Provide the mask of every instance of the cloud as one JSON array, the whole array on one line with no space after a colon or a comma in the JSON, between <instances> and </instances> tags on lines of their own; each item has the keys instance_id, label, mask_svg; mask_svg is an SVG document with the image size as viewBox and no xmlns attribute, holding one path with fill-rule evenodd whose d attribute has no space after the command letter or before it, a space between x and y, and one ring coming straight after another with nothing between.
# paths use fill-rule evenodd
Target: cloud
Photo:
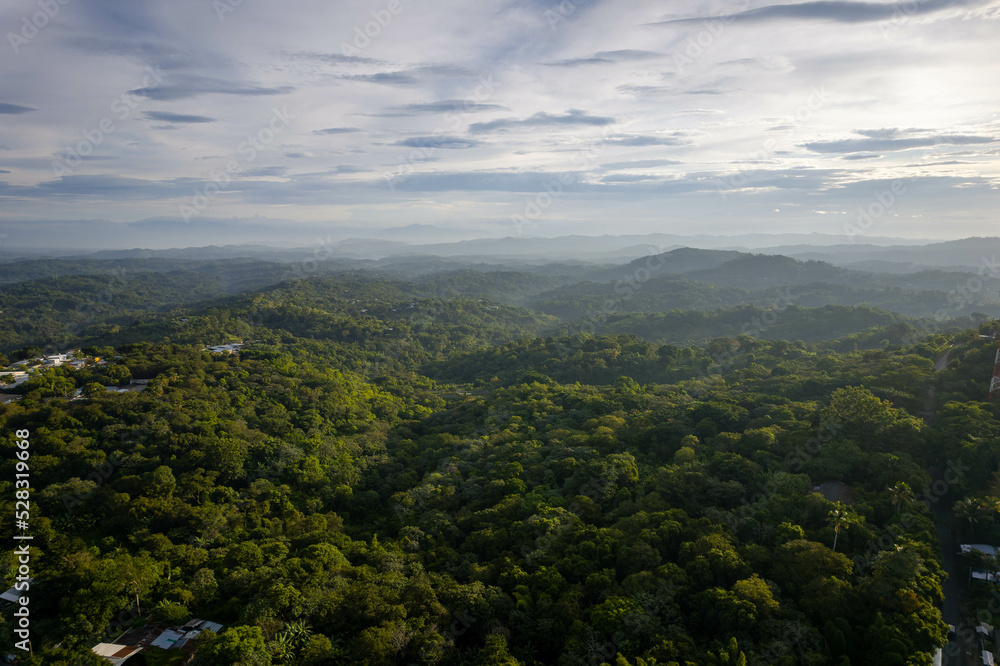
<instances>
[{"instance_id":1,"label":"cloud","mask_svg":"<svg viewBox=\"0 0 1000 666\"><path fill-rule=\"evenodd\" d=\"M855 130L855 133L866 137L880 139L890 139L899 136L902 132L897 128L880 128L882 129L868 130Z\"/></svg>"},{"instance_id":2,"label":"cloud","mask_svg":"<svg viewBox=\"0 0 1000 666\"><path fill-rule=\"evenodd\" d=\"M494 111L508 111L508 108L498 104L475 102L471 100L442 100L437 102L425 103L415 103L390 107L387 112L372 115L387 117L421 115L452 113L456 112L467 113Z\"/></svg>"},{"instance_id":3,"label":"cloud","mask_svg":"<svg viewBox=\"0 0 1000 666\"><path fill-rule=\"evenodd\" d=\"M658 95L672 92L675 89L665 86L660 86L638 85L626 84L617 87L616 91L623 94L640 96L649 95Z\"/></svg>"},{"instance_id":4,"label":"cloud","mask_svg":"<svg viewBox=\"0 0 1000 666\"><path fill-rule=\"evenodd\" d=\"M661 54L653 51L629 49L624 50L602 51L595 54L595 57L608 59L616 61L638 61L656 58L661 56Z\"/></svg>"},{"instance_id":5,"label":"cloud","mask_svg":"<svg viewBox=\"0 0 1000 666\"><path fill-rule=\"evenodd\" d=\"M404 70L400 70L367 74L346 75L340 78L347 80L358 81L388 85L418 85L427 79L443 77L453 77L472 76L472 72L464 68L450 65L426 65Z\"/></svg>"},{"instance_id":6,"label":"cloud","mask_svg":"<svg viewBox=\"0 0 1000 666\"><path fill-rule=\"evenodd\" d=\"M268 166L266 167L258 167L246 170L242 172L242 175L249 177L276 177L284 175L287 171L287 167L277 166Z\"/></svg>"},{"instance_id":7,"label":"cloud","mask_svg":"<svg viewBox=\"0 0 1000 666\"><path fill-rule=\"evenodd\" d=\"M683 164L680 161L668 159L650 159L648 160L640 160L620 162L607 163L600 165L603 168L611 170L636 169Z\"/></svg>"},{"instance_id":8,"label":"cloud","mask_svg":"<svg viewBox=\"0 0 1000 666\"><path fill-rule=\"evenodd\" d=\"M841 159L848 160L867 160L876 159L882 157L880 154L874 153L856 153L842 156Z\"/></svg>"},{"instance_id":9,"label":"cloud","mask_svg":"<svg viewBox=\"0 0 1000 666\"><path fill-rule=\"evenodd\" d=\"M315 130L314 129L313 134L318 135L332 135L348 133L353 133L361 131L359 128L351 127L335 127L323 129Z\"/></svg>"},{"instance_id":10,"label":"cloud","mask_svg":"<svg viewBox=\"0 0 1000 666\"><path fill-rule=\"evenodd\" d=\"M423 136L421 137L414 137L398 141L393 145L420 148L466 149L481 145L481 142L473 139L459 137L443 136Z\"/></svg>"},{"instance_id":11,"label":"cloud","mask_svg":"<svg viewBox=\"0 0 1000 666\"><path fill-rule=\"evenodd\" d=\"M928 14L951 8L960 8L984 4L983 0L922 0L905 3L905 11L903 3L880 3L837 0L817 0L795 4L773 5L752 9L731 15L664 20L657 25L699 22L709 18L720 18L742 22L755 22L787 19L810 20L824 20L845 23L858 23L882 21L900 17L909 17Z\"/></svg>"},{"instance_id":12,"label":"cloud","mask_svg":"<svg viewBox=\"0 0 1000 666\"><path fill-rule=\"evenodd\" d=\"M469 128L469 133L481 133L543 127L578 126L603 126L613 124L616 120L610 117L590 116L587 112L575 109L570 109L565 114L557 115L541 112L535 114L525 119L506 118L487 122L471 124Z\"/></svg>"},{"instance_id":13,"label":"cloud","mask_svg":"<svg viewBox=\"0 0 1000 666\"><path fill-rule=\"evenodd\" d=\"M611 183L627 183L657 180L659 179L655 176L642 174L615 174L602 177L602 182Z\"/></svg>"},{"instance_id":14,"label":"cloud","mask_svg":"<svg viewBox=\"0 0 1000 666\"><path fill-rule=\"evenodd\" d=\"M371 169L359 167L354 165L339 165L333 169L326 171L330 174L350 174L367 172L371 171Z\"/></svg>"},{"instance_id":15,"label":"cloud","mask_svg":"<svg viewBox=\"0 0 1000 666\"><path fill-rule=\"evenodd\" d=\"M35 188L25 188L26 192L34 190L33 195L77 197L99 201L112 199L126 201L140 199L154 200L189 195L194 184L200 183L200 179L176 179L172 181L160 181L105 174L98 175L78 175L64 176L56 180L41 183Z\"/></svg>"},{"instance_id":16,"label":"cloud","mask_svg":"<svg viewBox=\"0 0 1000 666\"><path fill-rule=\"evenodd\" d=\"M413 174L399 183L397 189L420 192L425 191L488 191L511 192L537 192L544 191L544 184L556 182L564 185L579 182L583 174L576 173L494 171L479 171L475 172L442 172Z\"/></svg>"},{"instance_id":17,"label":"cloud","mask_svg":"<svg viewBox=\"0 0 1000 666\"><path fill-rule=\"evenodd\" d=\"M373 74L353 75L342 77L348 80L390 85L415 85L420 83L420 79L409 72L403 71L396 71L392 72L382 72Z\"/></svg>"},{"instance_id":18,"label":"cloud","mask_svg":"<svg viewBox=\"0 0 1000 666\"><path fill-rule=\"evenodd\" d=\"M296 89L290 86L267 87L213 77L184 74L174 74L171 78L171 84L131 90L130 94L158 101L173 101L185 99L189 99L208 94L217 94L243 96L265 96L289 94Z\"/></svg>"},{"instance_id":19,"label":"cloud","mask_svg":"<svg viewBox=\"0 0 1000 666\"><path fill-rule=\"evenodd\" d=\"M311 53L301 52L292 55L295 58L309 59L332 64L341 64L364 65L380 64L384 62L373 58L335 53Z\"/></svg>"},{"instance_id":20,"label":"cloud","mask_svg":"<svg viewBox=\"0 0 1000 666\"><path fill-rule=\"evenodd\" d=\"M607 143L617 145L637 147L652 146L672 146L685 145L689 142L682 138L678 132L671 136L645 135L629 135L621 134L608 137L604 139Z\"/></svg>"},{"instance_id":21,"label":"cloud","mask_svg":"<svg viewBox=\"0 0 1000 666\"><path fill-rule=\"evenodd\" d=\"M591 57L568 59L545 64L550 66L567 67L575 67L584 65L603 64L612 64L616 63L640 61L658 58L662 54L651 51L625 49L627 50L605 51L597 52Z\"/></svg>"},{"instance_id":22,"label":"cloud","mask_svg":"<svg viewBox=\"0 0 1000 666\"><path fill-rule=\"evenodd\" d=\"M874 152L878 151L887 152L899 151L941 145L962 145L992 143L997 142L995 138L984 136L954 135L937 135L936 136L905 138L869 138L805 143L800 145L811 151L818 153L843 153Z\"/></svg>"},{"instance_id":23,"label":"cloud","mask_svg":"<svg viewBox=\"0 0 1000 666\"><path fill-rule=\"evenodd\" d=\"M973 162L956 160L951 160L947 161L931 162L920 164L912 164L902 165L902 168L920 168L932 166L945 166L960 165L977 164L977 162Z\"/></svg>"},{"instance_id":24,"label":"cloud","mask_svg":"<svg viewBox=\"0 0 1000 666\"><path fill-rule=\"evenodd\" d=\"M37 109L30 107L9 103L4 103L0 102L0 115L16 115L36 111Z\"/></svg>"},{"instance_id":25,"label":"cloud","mask_svg":"<svg viewBox=\"0 0 1000 666\"><path fill-rule=\"evenodd\" d=\"M180 114L169 112L151 111L144 114L147 119L171 123L194 124L218 122L216 118L206 116L185 114Z\"/></svg>"}]
</instances>

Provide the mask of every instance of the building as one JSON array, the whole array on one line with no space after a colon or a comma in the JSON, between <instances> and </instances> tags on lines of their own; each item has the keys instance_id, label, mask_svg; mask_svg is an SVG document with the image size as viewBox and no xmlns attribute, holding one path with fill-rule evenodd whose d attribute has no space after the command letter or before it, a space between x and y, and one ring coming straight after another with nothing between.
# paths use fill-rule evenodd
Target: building
<instances>
[{"instance_id":1,"label":"building","mask_svg":"<svg viewBox=\"0 0 1000 666\"><path fill-rule=\"evenodd\" d=\"M139 646L127 646L110 643L100 643L90 649L95 653L115 666L124 663L131 657L142 652L144 648Z\"/></svg>"},{"instance_id":2,"label":"building","mask_svg":"<svg viewBox=\"0 0 1000 666\"><path fill-rule=\"evenodd\" d=\"M13 388L18 386L28 380L30 375L25 371L0 371L0 388ZM3 383L8 380L3 378L11 378L13 379L12 383Z\"/></svg>"},{"instance_id":3,"label":"building","mask_svg":"<svg viewBox=\"0 0 1000 666\"><path fill-rule=\"evenodd\" d=\"M230 353L228 354L239 352L245 345L242 343L229 343L229 344L209 346L205 349L213 353Z\"/></svg>"},{"instance_id":4,"label":"building","mask_svg":"<svg viewBox=\"0 0 1000 666\"><path fill-rule=\"evenodd\" d=\"M149 624L129 631L119 637L112 643L101 643L91 648L91 650L117 666L133 656L155 648L165 650L183 650L185 664L193 658L195 650L194 641L203 631L208 630L218 633L223 629L223 625L195 618L180 627L172 627L162 623Z\"/></svg>"}]
</instances>

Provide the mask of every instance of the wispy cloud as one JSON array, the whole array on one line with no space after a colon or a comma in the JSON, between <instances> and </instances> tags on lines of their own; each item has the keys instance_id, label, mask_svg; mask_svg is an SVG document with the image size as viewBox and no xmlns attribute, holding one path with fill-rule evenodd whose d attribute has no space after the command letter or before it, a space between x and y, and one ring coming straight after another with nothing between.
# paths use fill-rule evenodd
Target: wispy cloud
<instances>
[{"instance_id":1,"label":"wispy cloud","mask_svg":"<svg viewBox=\"0 0 1000 666\"><path fill-rule=\"evenodd\" d=\"M471 100L443 100L429 103L414 103L389 107L385 112L371 115L387 117L399 117L421 115L452 113L458 112L463 113L476 113L492 111L509 111L507 107L492 103L482 103Z\"/></svg>"},{"instance_id":2,"label":"wispy cloud","mask_svg":"<svg viewBox=\"0 0 1000 666\"><path fill-rule=\"evenodd\" d=\"M611 170L634 169L652 168L664 166L677 165L682 164L682 161L667 159L649 159L645 160L638 160L607 163L599 165L603 168Z\"/></svg>"},{"instance_id":3,"label":"wispy cloud","mask_svg":"<svg viewBox=\"0 0 1000 666\"><path fill-rule=\"evenodd\" d=\"M552 114L545 112L539 112L527 118L522 119L506 118L487 122L475 123L469 126L469 132L474 133L480 133L550 127L585 126L602 126L614 124L615 119L610 117L592 116L585 111L571 109L563 114Z\"/></svg>"},{"instance_id":4,"label":"wispy cloud","mask_svg":"<svg viewBox=\"0 0 1000 666\"><path fill-rule=\"evenodd\" d=\"M482 144L480 141L462 137L444 136L424 136L404 139L396 142L395 145L420 148L433 148L462 149L471 148Z\"/></svg>"},{"instance_id":5,"label":"wispy cloud","mask_svg":"<svg viewBox=\"0 0 1000 666\"><path fill-rule=\"evenodd\" d=\"M885 21L901 15L907 17L929 14L948 9L982 6L988 3L984 0L923 0L906 4L905 12L899 3L860 2L852 0L817 0L803 3L773 5L752 9L727 16L726 18L745 23L785 19L833 21L843 23L857 23ZM695 23L714 16L674 19L660 22L661 25Z\"/></svg>"},{"instance_id":6,"label":"wispy cloud","mask_svg":"<svg viewBox=\"0 0 1000 666\"><path fill-rule=\"evenodd\" d=\"M159 101L173 101L198 97L211 94L246 96L262 96L285 95L295 91L293 86L276 86L272 87L255 85L244 82L236 82L210 77L187 75L175 75L170 78L176 81L166 85L130 90L131 94Z\"/></svg>"},{"instance_id":7,"label":"wispy cloud","mask_svg":"<svg viewBox=\"0 0 1000 666\"><path fill-rule=\"evenodd\" d=\"M585 65L600 65L644 61L659 58L662 54L651 51L625 49L627 50L605 51L597 52L593 56L561 60L545 64L552 66L567 67L577 67Z\"/></svg>"},{"instance_id":8,"label":"wispy cloud","mask_svg":"<svg viewBox=\"0 0 1000 666\"><path fill-rule=\"evenodd\" d=\"M151 111L144 114L147 119L171 123L191 124L210 123L218 122L216 118L198 115L171 113L173 112Z\"/></svg>"},{"instance_id":9,"label":"wispy cloud","mask_svg":"<svg viewBox=\"0 0 1000 666\"><path fill-rule=\"evenodd\" d=\"M869 137L858 139L848 139L829 141L808 142L801 145L807 149L817 153L850 153L884 151L898 151L945 145L968 145L994 143L998 139L987 136L948 135L936 135L932 136L904 138L875 138Z\"/></svg>"},{"instance_id":10,"label":"wispy cloud","mask_svg":"<svg viewBox=\"0 0 1000 666\"><path fill-rule=\"evenodd\" d=\"M313 131L313 134L320 135L335 135L349 133L356 133L362 131L358 128L352 127L333 127Z\"/></svg>"},{"instance_id":11,"label":"wispy cloud","mask_svg":"<svg viewBox=\"0 0 1000 666\"><path fill-rule=\"evenodd\" d=\"M33 108L25 106L9 103L4 103L0 102L0 114L11 115L18 115L38 110Z\"/></svg>"},{"instance_id":12,"label":"wispy cloud","mask_svg":"<svg viewBox=\"0 0 1000 666\"><path fill-rule=\"evenodd\" d=\"M537 234L557 228L602 234L611 219L623 231L685 229L724 234L736 219L745 230L841 232L828 228L834 217L809 211L849 211L870 203L873 189L902 176L915 180L878 228L885 235L941 236L950 228L993 234L1000 174L1000 125L990 111L1000 106L993 53L1000 0L708 0L669 6L649 0L628 3L489 0L473 4L451 0L411 6L378 27L365 3L299 0L295 13L280 3L243 2L220 23L210 1L80 0L19 57L3 60L0 130L0 219L67 219L91 209L118 220L179 216L176 203L211 185L232 159L241 164L211 201L210 215L244 220L258 215L327 224L333 234L344 219L361 228L403 224L447 224L495 230L541 192L561 191L537 220ZM0 24L17 26L24 11L0 2ZM268 122L276 113L289 114L287 129L272 135ZM76 154L72 168L52 170ZM150 69L163 75L144 83Z\"/></svg>"}]
</instances>

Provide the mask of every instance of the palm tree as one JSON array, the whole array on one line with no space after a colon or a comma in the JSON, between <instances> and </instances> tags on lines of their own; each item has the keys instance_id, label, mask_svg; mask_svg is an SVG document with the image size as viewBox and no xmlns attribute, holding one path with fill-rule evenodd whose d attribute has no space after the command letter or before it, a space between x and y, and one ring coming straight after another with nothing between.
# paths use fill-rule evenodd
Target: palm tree
<instances>
[{"instance_id":1,"label":"palm tree","mask_svg":"<svg viewBox=\"0 0 1000 666\"><path fill-rule=\"evenodd\" d=\"M995 522L996 513L1000 512L1000 498L991 495L985 497L980 500L980 507L983 517L990 516L991 522Z\"/></svg>"},{"instance_id":2,"label":"palm tree","mask_svg":"<svg viewBox=\"0 0 1000 666\"><path fill-rule=\"evenodd\" d=\"M836 551L837 542L841 529L847 529L852 521L847 509L843 507L841 503L837 501L836 507L829 512L828 516L835 531L835 538L833 544L833 550Z\"/></svg>"},{"instance_id":3,"label":"palm tree","mask_svg":"<svg viewBox=\"0 0 1000 666\"><path fill-rule=\"evenodd\" d=\"M915 495L912 490L906 482L901 482L889 489L892 498L891 501L893 506L897 511L904 507L909 507L915 499Z\"/></svg>"},{"instance_id":4,"label":"palm tree","mask_svg":"<svg viewBox=\"0 0 1000 666\"><path fill-rule=\"evenodd\" d=\"M954 505L953 510L956 515L960 520L964 520L968 522L970 527L970 532L974 537L974 529L975 523L979 522L981 515L981 505L975 500L967 497L967 499L956 501Z\"/></svg>"}]
</instances>

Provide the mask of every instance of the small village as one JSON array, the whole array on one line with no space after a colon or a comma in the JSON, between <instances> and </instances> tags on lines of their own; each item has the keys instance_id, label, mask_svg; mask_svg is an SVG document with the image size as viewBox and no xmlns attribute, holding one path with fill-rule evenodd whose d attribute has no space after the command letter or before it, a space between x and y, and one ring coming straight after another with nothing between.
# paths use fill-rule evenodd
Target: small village
<instances>
[{"instance_id":1,"label":"small village","mask_svg":"<svg viewBox=\"0 0 1000 666\"><path fill-rule=\"evenodd\" d=\"M135 625L128 628L123 627L121 633L109 642L99 642L91 647L92 652L114 666L125 664L164 664L175 665L186 664L193 660L197 649L196 639L206 630L219 634L223 629L223 624L194 618L180 625L159 621L147 622L139 619ZM0 594L0 609L15 604L23 592L13 587ZM14 655L0 656L0 663L17 663ZM29 579L28 584L32 583L35 579Z\"/></svg>"},{"instance_id":2,"label":"small village","mask_svg":"<svg viewBox=\"0 0 1000 666\"><path fill-rule=\"evenodd\" d=\"M15 390L30 379L36 373L60 367L73 370L105 368L115 364L124 358L117 355L111 358L85 354L81 349L71 349L47 355L34 356L11 363L0 371L0 405L20 400L23 396ZM109 393L120 393L139 392L146 388L150 380L129 378L125 381L107 384L103 387ZM214 354L237 355L246 345L242 340L221 344L204 346L204 350ZM68 398L73 400L84 399L83 389L78 387Z\"/></svg>"},{"instance_id":3,"label":"small village","mask_svg":"<svg viewBox=\"0 0 1000 666\"><path fill-rule=\"evenodd\" d=\"M100 356L88 355L77 349L70 349L63 352L41 356L34 356L11 363L0 371L0 405L19 400L23 397L14 391L38 373L61 367L74 371L85 369L100 369L113 365L124 357L116 356L110 359ZM104 387L108 393L122 393L142 391L148 384L149 380L130 378L124 381L109 384ZM67 397L74 400L83 398L84 389L79 388Z\"/></svg>"}]
</instances>

